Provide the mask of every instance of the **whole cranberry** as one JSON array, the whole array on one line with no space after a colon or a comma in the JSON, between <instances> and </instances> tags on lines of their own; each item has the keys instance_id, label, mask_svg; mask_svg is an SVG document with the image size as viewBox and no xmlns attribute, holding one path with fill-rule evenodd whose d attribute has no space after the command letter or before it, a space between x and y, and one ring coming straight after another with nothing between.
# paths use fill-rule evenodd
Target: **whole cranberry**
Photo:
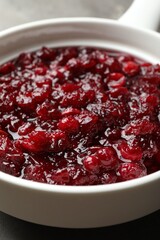
<instances>
[{"instance_id":1,"label":"whole cranberry","mask_svg":"<svg viewBox=\"0 0 160 240\"><path fill-rule=\"evenodd\" d=\"M70 116L63 118L59 121L58 126L59 129L66 132L66 133L71 134L75 134L79 132L80 125L77 119L74 118L74 116Z\"/></svg>"},{"instance_id":2,"label":"whole cranberry","mask_svg":"<svg viewBox=\"0 0 160 240\"><path fill-rule=\"evenodd\" d=\"M113 147L109 147L111 146L107 147L103 147L97 151L95 155L99 160L103 167L108 170L114 169L116 168L119 161L117 154Z\"/></svg>"},{"instance_id":3,"label":"whole cranberry","mask_svg":"<svg viewBox=\"0 0 160 240\"><path fill-rule=\"evenodd\" d=\"M138 161L142 159L143 153L141 147L137 146L133 146L135 145L131 146L126 143L128 142L122 141L120 145L119 146L120 152L122 157L126 159L128 159L132 161Z\"/></svg>"},{"instance_id":4,"label":"whole cranberry","mask_svg":"<svg viewBox=\"0 0 160 240\"><path fill-rule=\"evenodd\" d=\"M95 173L99 172L100 166L101 165L99 160L98 157L97 157L93 155L89 156L88 155L85 159L84 157L83 164L84 166L87 171L92 172L97 172Z\"/></svg>"},{"instance_id":5,"label":"whole cranberry","mask_svg":"<svg viewBox=\"0 0 160 240\"><path fill-rule=\"evenodd\" d=\"M118 167L117 171L117 175L120 179L122 181L130 180L133 179L145 176L146 174L147 176L147 171L145 166L143 164L134 162L130 162L126 163L121 163Z\"/></svg>"}]
</instances>

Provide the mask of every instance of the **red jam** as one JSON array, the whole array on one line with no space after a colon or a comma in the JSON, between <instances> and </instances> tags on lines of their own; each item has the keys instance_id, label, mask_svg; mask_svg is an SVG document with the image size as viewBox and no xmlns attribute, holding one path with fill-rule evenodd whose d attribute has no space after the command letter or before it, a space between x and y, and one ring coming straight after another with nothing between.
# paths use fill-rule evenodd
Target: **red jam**
<instances>
[{"instance_id":1,"label":"red jam","mask_svg":"<svg viewBox=\"0 0 160 240\"><path fill-rule=\"evenodd\" d=\"M70 47L53 49L44 47L34 52L22 53L16 58L0 66L0 170L14 176L30 180L52 184L69 185L88 185L109 184L138 178L154 172L160 170L160 65L152 65L127 54L108 50L85 47Z\"/></svg>"}]
</instances>

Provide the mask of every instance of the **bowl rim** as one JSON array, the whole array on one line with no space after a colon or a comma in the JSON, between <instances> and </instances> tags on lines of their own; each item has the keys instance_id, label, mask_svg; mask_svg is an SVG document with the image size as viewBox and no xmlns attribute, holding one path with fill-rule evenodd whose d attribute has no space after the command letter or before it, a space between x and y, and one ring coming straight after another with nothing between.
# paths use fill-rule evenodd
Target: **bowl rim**
<instances>
[{"instance_id":1,"label":"bowl rim","mask_svg":"<svg viewBox=\"0 0 160 240\"><path fill-rule=\"evenodd\" d=\"M21 177L16 177L0 171L0 184L2 182L6 184L10 184L11 186L21 188L40 191L53 193L74 194L74 195L81 194L109 193L110 192L128 190L133 188L137 188L148 185L149 184L154 184L154 182L159 181L160 181L160 170L158 171L142 177L117 183L108 184L100 185L79 186L63 185L56 185L47 183L43 183L25 179L19 178Z\"/></svg>"},{"instance_id":2,"label":"bowl rim","mask_svg":"<svg viewBox=\"0 0 160 240\"><path fill-rule=\"evenodd\" d=\"M69 24L100 24L111 25L121 27L125 29L131 30L135 31L149 34L154 36L160 38L160 33L153 30L139 27L127 25L121 22L117 19L112 19L96 17L60 17L58 18L51 18L39 20L36 20L25 23L19 24L0 31L0 38L6 35L14 34L17 32L25 31L29 29L41 27L53 25L64 24L64 25Z\"/></svg>"}]
</instances>

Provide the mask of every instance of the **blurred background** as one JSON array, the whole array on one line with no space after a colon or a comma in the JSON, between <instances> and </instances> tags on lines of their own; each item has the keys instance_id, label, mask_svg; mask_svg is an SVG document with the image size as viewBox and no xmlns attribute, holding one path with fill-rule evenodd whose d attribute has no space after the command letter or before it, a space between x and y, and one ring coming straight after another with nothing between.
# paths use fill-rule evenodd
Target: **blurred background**
<instances>
[{"instance_id":1,"label":"blurred background","mask_svg":"<svg viewBox=\"0 0 160 240\"><path fill-rule=\"evenodd\" d=\"M106 18L117 19L125 12L132 2L134 0L26 0L0 0L0 30L6 29L6 28L20 24L41 19L53 18L58 17L101 17Z\"/></svg>"}]
</instances>

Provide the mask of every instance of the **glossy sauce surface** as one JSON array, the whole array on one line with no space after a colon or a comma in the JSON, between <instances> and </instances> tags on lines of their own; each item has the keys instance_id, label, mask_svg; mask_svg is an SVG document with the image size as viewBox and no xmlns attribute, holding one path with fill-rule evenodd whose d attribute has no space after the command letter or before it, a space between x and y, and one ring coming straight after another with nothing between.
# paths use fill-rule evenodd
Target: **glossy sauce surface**
<instances>
[{"instance_id":1,"label":"glossy sauce surface","mask_svg":"<svg viewBox=\"0 0 160 240\"><path fill-rule=\"evenodd\" d=\"M69 185L88 185L107 184L124 181L144 176L154 172L160 170L160 76L160 65L152 65L127 54L109 50L84 47L49 48L44 47L34 52L22 53L16 58L0 66L0 170L12 175L30 180L52 184Z\"/></svg>"}]
</instances>

